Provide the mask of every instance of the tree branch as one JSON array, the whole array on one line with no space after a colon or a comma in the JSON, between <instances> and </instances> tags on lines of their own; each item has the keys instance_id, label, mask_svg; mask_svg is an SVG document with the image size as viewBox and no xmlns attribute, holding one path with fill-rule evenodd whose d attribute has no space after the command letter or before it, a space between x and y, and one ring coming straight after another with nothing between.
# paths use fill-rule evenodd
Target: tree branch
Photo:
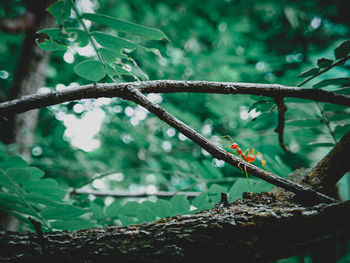
<instances>
[{"instance_id":1,"label":"tree branch","mask_svg":"<svg viewBox=\"0 0 350 263\"><path fill-rule=\"evenodd\" d=\"M191 262L224 261L230 258L237 262L266 262L305 252L320 241L330 240L334 241L350 234L350 203L348 202L327 205L323 204L311 207L303 207L296 205L269 202L262 200L257 207L250 200L239 200L226 206L218 206L212 209L192 215L181 215L156 221L125 227L109 226L105 228L88 229L72 232L67 231L44 233L40 244L35 233L0 232L1 262L108 262L154 262ZM46 248L44 253L40 253L42 247Z\"/></svg>"},{"instance_id":2,"label":"tree branch","mask_svg":"<svg viewBox=\"0 0 350 263\"><path fill-rule=\"evenodd\" d=\"M270 97L291 97L331 103L341 105L350 106L350 96L338 94L317 89L306 89L295 87L291 87L275 84L234 83L226 82L190 81L157 80L155 81L133 82L127 83L106 83L97 84L97 83L71 88L65 90L52 92L45 94L35 94L27 96L14 100L0 103L0 116L4 117L10 114L19 113L34 109L70 101L90 98L109 97L116 97L120 94L120 90L126 87L132 87L139 90L143 93L173 93L182 92L205 93L232 94L243 94L258 95Z\"/></svg>"},{"instance_id":3,"label":"tree branch","mask_svg":"<svg viewBox=\"0 0 350 263\"><path fill-rule=\"evenodd\" d=\"M350 165L349 161L350 151L350 130L349 132L342 137L342 138L335 146L317 165L306 177L302 182L304 184L310 186L315 189L319 191L326 192L330 191L346 172L350 171Z\"/></svg>"},{"instance_id":4,"label":"tree branch","mask_svg":"<svg viewBox=\"0 0 350 263\"><path fill-rule=\"evenodd\" d=\"M284 143L284 136L285 118L285 113L287 110L287 108L284 102L284 99L279 97L276 97L275 99L278 109L278 124L275 130L274 131L278 134L278 138L279 144L283 151L287 153L291 153L290 152Z\"/></svg>"},{"instance_id":5,"label":"tree branch","mask_svg":"<svg viewBox=\"0 0 350 263\"><path fill-rule=\"evenodd\" d=\"M172 197L177 194L184 195L188 197L196 197L200 195L200 192L188 192L178 191L172 192L162 191L158 191L154 193L140 192L139 193L135 192L122 192L118 191L118 192L114 191L102 190L96 191L98 190L78 189L77 189L72 193L77 194L87 194L97 196L101 196L105 197L106 196L110 196L118 198L125 197L147 197L151 196L164 197Z\"/></svg>"}]
</instances>

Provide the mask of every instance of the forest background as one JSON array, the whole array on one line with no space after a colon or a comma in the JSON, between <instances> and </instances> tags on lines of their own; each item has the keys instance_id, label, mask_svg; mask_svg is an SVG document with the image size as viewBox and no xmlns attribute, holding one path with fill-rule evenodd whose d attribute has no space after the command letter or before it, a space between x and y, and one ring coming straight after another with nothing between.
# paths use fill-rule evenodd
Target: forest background
<instances>
[{"instance_id":1,"label":"forest background","mask_svg":"<svg viewBox=\"0 0 350 263\"><path fill-rule=\"evenodd\" d=\"M9 127L7 121L2 121L2 167L37 167L34 173L47 182L49 189L56 189L50 197L62 201L68 192L70 205L81 208L78 217L70 221L65 218L58 218L46 211L43 220L54 229L74 230L94 226L102 227L112 224L128 225L186 212L191 209L190 204L197 209L210 208L220 200L219 193L227 192L231 201L240 198L243 192L250 190L243 172L212 157L204 150L139 106L116 97L69 102L41 109L35 118L35 128L21 128L22 139L3 131ZM123 75L119 82L142 80L190 80L259 83L276 83L295 87L305 79L297 76L302 72L317 66L318 58L334 59L334 50L349 37L349 21L345 1L323 1L319 0L297 1L202 1L78 1L77 6L84 12L95 12L159 29L169 38L158 41L144 40L138 36L123 34L133 41L159 50L161 56L137 48L130 54L136 62L127 64L133 75ZM284 135L285 148L281 144L275 131L278 124L278 111L274 100L256 96L191 93L151 94L146 97L155 102L205 136L229 149L230 141L219 136L229 135L244 148L254 148L262 153L265 161L264 169L284 177L299 168L310 168L322 159L350 128L349 107L290 98L285 99L287 108ZM0 15L3 19L0 34L0 100L5 101L12 98L16 76L23 65L21 51L26 39L26 30L8 30L7 22L16 19L28 11L27 1L4 1L0 6ZM92 83L74 72L77 64L95 56L90 45L82 48L76 45L67 50L52 52L49 63L41 73L45 83L38 92L52 91ZM302 86L309 89L324 79L349 77L349 64L345 62ZM348 173L338 184L340 198L350 200L350 181ZM269 191L274 186L250 176L251 189L255 192ZM25 221L27 212L4 205L7 209L15 211L14 215ZM34 229L28 222L18 226L21 231ZM324 89L330 91L338 90L341 85L326 85ZM89 24L92 29L103 30L103 26ZM342 94L350 94L343 82ZM88 195L93 191L98 191L99 195ZM101 82L110 82L107 75ZM345 261L350 257L342 255L341 259ZM22 158L8 157L20 154ZM287 262L296 262L294 257ZM133 197L136 193L142 197Z\"/></svg>"}]
</instances>

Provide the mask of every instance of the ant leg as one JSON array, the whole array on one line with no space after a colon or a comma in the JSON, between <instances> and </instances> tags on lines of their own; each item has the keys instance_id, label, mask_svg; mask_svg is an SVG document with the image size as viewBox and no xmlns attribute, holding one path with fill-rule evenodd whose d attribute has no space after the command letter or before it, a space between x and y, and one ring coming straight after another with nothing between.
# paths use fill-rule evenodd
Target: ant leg
<instances>
[{"instance_id":1,"label":"ant leg","mask_svg":"<svg viewBox=\"0 0 350 263\"><path fill-rule=\"evenodd\" d=\"M246 167L246 165L244 162L244 168L247 180L248 184L248 186L250 193L252 192L251 187L251 186L249 178Z\"/></svg>"},{"instance_id":2,"label":"ant leg","mask_svg":"<svg viewBox=\"0 0 350 263\"><path fill-rule=\"evenodd\" d=\"M225 136L219 136L222 137L229 138L230 141L233 142L235 141L228 135L223 135Z\"/></svg>"}]
</instances>

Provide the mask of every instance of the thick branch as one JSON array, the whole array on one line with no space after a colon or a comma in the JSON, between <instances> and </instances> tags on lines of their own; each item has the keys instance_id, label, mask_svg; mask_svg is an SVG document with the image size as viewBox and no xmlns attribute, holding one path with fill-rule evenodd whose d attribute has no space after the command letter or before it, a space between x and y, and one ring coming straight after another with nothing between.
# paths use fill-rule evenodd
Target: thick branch
<instances>
[{"instance_id":1,"label":"thick branch","mask_svg":"<svg viewBox=\"0 0 350 263\"><path fill-rule=\"evenodd\" d=\"M192 215L177 216L147 223L125 227L110 226L102 229L90 229L73 232L64 231L60 232L45 233L41 238L34 233L0 232L0 254L2 262L140 262L206 262L214 260L219 263L229 258L237 262L266 262L305 252L313 245L320 241L336 239L350 234L350 202L327 205L323 204L307 208L294 205L287 206L280 203L274 203L267 205L262 201L259 205L251 204L252 200L239 200L226 207L218 206L211 210Z\"/></svg>"},{"instance_id":2,"label":"thick branch","mask_svg":"<svg viewBox=\"0 0 350 263\"><path fill-rule=\"evenodd\" d=\"M317 165L307 176L302 183L311 186L315 189L326 192L333 188L334 186L341 178L346 172L350 171L350 164L349 160L350 152L350 130L321 161Z\"/></svg>"},{"instance_id":3,"label":"thick branch","mask_svg":"<svg viewBox=\"0 0 350 263\"><path fill-rule=\"evenodd\" d=\"M44 94L36 94L22 97L22 98L6 102L0 103L0 116L6 116L12 113L19 113L34 109L57 104L64 102L89 98L110 97L117 97L121 90L127 86L131 86L139 90L143 93L170 93L183 92L206 93L231 94L245 94L258 95L270 97L290 97L313 100L315 101L332 103L340 105L350 106L350 96L333 93L322 90L306 89L295 87L287 87L282 85L274 84L235 83L225 82L193 81L183 81L159 80L153 81L123 83L114 84L110 83L104 84L92 84Z\"/></svg>"}]
</instances>

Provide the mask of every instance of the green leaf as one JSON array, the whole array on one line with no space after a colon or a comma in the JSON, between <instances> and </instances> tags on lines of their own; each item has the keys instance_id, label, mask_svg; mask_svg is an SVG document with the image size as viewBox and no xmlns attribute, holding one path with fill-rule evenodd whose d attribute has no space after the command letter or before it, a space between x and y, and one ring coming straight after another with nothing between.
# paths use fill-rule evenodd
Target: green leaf
<instances>
[{"instance_id":1,"label":"green leaf","mask_svg":"<svg viewBox=\"0 0 350 263\"><path fill-rule=\"evenodd\" d=\"M111 218L118 217L120 210L122 206L119 202L119 201L116 200L114 201L107 207L106 212L106 216L109 217L113 217Z\"/></svg>"},{"instance_id":2,"label":"green leaf","mask_svg":"<svg viewBox=\"0 0 350 263\"><path fill-rule=\"evenodd\" d=\"M293 120L288 120L285 122L286 126L301 127L314 127L322 124L322 119L297 119Z\"/></svg>"},{"instance_id":3,"label":"green leaf","mask_svg":"<svg viewBox=\"0 0 350 263\"><path fill-rule=\"evenodd\" d=\"M90 207L93 214L93 217L97 219L101 219L105 218L104 212L103 211L103 207L98 204L94 201L90 203Z\"/></svg>"},{"instance_id":4,"label":"green leaf","mask_svg":"<svg viewBox=\"0 0 350 263\"><path fill-rule=\"evenodd\" d=\"M0 186L5 187L8 189L11 189L12 187L12 185L9 179L6 175L4 171L0 170Z\"/></svg>"},{"instance_id":5,"label":"green leaf","mask_svg":"<svg viewBox=\"0 0 350 263\"><path fill-rule=\"evenodd\" d=\"M349 54L350 50L350 40L347 40L345 41L337 47L334 51L335 58L338 59L344 58Z\"/></svg>"},{"instance_id":6,"label":"green leaf","mask_svg":"<svg viewBox=\"0 0 350 263\"><path fill-rule=\"evenodd\" d=\"M154 211L154 210L156 207L156 203L151 201L145 200L147 201L143 201L140 205L141 207L145 207L149 208Z\"/></svg>"},{"instance_id":7,"label":"green leaf","mask_svg":"<svg viewBox=\"0 0 350 263\"><path fill-rule=\"evenodd\" d=\"M350 87L343 87L345 88L341 88L331 91L338 94L349 95L350 95Z\"/></svg>"},{"instance_id":8,"label":"green leaf","mask_svg":"<svg viewBox=\"0 0 350 263\"><path fill-rule=\"evenodd\" d=\"M98 43L102 46L115 52L119 53L124 49L134 50L138 47L145 48L143 47L125 39L110 35L105 33L99 32L93 32L91 33Z\"/></svg>"},{"instance_id":9,"label":"green leaf","mask_svg":"<svg viewBox=\"0 0 350 263\"><path fill-rule=\"evenodd\" d=\"M66 37L62 34L62 32L60 28L48 28L46 29L45 29L37 31L38 34L47 34L51 40L58 40Z\"/></svg>"},{"instance_id":10,"label":"green leaf","mask_svg":"<svg viewBox=\"0 0 350 263\"><path fill-rule=\"evenodd\" d=\"M121 52L115 52L110 50L106 48L99 48L98 50L100 53L102 57L106 63L111 65L116 62L116 58L123 58L127 59L129 57L127 56Z\"/></svg>"},{"instance_id":11,"label":"green leaf","mask_svg":"<svg viewBox=\"0 0 350 263\"><path fill-rule=\"evenodd\" d=\"M106 73L104 66L101 62L93 60L88 60L82 62L75 66L74 70L76 74L91 81L98 81L105 77Z\"/></svg>"},{"instance_id":12,"label":"green leaf","mask_svg":"<svg viewBox=\"0 0 350 263\"><path fill-rule=\"evenodd\" d=\"M137 218L138 218L140 222L147 222L154 221L156 218L153 211L149 208L147 207L140 207L136 210L135 214Z\"/></svg>"},{"instance_id":13,"label":"green leaf","mask_svg":"<svg viewBox=\"0 0 350 263\"><path fill-rule=\"evenodd\" d=\"M91 21L114 28L119 31L121 31L127 33L135 34L152 40L159 40L164 39L168 40L167 36L161 31L157 29L136 24L121 20L109 16L98 14L84 13L83 12L82 17Z\"/></svg>"},{"instance_id":14,"label":"green leaf","mask_svg":"<svg viewBox=\"0 0 350 263\"><path fill-rule=\"evenodd\" d=\"M318 73L321 70L318 68L312 68L308 70L303 72L302 73L297 76L300 77L304 78L312 76Z\"/></svg>"},{"instance_id":15,"label":"green leaf","mask_svg":"<svg viewBox=\"0 0 350 263\"><path fill-rule=\"evenodd\" d=\"M217 184L213 184L208 190L209 197L210 197L212 202L215 203L219 202L221 198L221 193L227 193L227 189Z\"/></svg>"},{"instance_id":16,"label":"green leaf","mask_svg":"<svg viewBox=\"0 0 350 263\"><path fill-rule=\"evenodd\" d=\"M248 182L246 178L239 178L232 186L229 192L229 200L232 201L237 200L235 199L241 198L243 193L246 192L250 192Z\"/></svg>"},{"instance_id":17,"label":"green leaf","mask_svg":"<svg viewBox=\"0 0 350 263\"><path fill-rule=\"evenodd\" d=\"M339 124L341 125L337 125L334 130L334 133L339 136L343 136L346 133L350 131L350 124Z\"/></svg>"},{"instance_id":18,"label":"green leaf","mask_svg":"<svg viewBox=\"0 0 350 263\"><path fill-rule=\"evenodd\" d=\"M307 145L314 147L333 147L334 145L334 143L332 142L309 142Z\"/></svg>"},{"instance_id":19,"label":"green leaf","mask_svg":"<svg viewBox=\"0 0 350 263\"><path fill-rule=\"evenodd\" d=\"M331 66L333 62L334 61L329 59L323 58L319 59L318 58L317 64L319 68L326 68Z\"/></svg>"},{"instance_id":20,"label":"green leaf","mask_svg":"<svg viewBox=\"0 0 350 263\"><path fill-rule=\"evenodd\" d=\"M45 39L45 41L40 43L37 43L40 48L46 51L63 51L67 50L67 46L60 44L57 43L51 40L49 40Z\"/></svg>"},{"instance_id":21,"label":"green leaf","mask_svg":"<svg viewBox=\"0 0 350 263\"><path fill-rule=\"evenodd\" d=\"M75 38L75 42L78 42L79 47L84 47L88 45L89 41L88 37L85 31L81 29L77 28L66 28L65 32L68 32L64 34L60 28L47 28L49 29L44 29L37 32L38 33L44 33L48 35L50 39L54 41L67 39L69 37L73 37ZM56 43L59 44L61 43Z\"/></svg>"},{"instance_id":22,"label":"green leaf","mask_svg":"<svg viewBox=\"0 0 350 263\"><path fill-rule=\"evenodd\" d=\"M48 7L46 10L52 14L56 19L56 23L59 24L60 24L64 21L70 17L71 11L71 6L70 1L67 1L59 0Z\"/></svg>"},{"instance_id":23,"label":"green leaf","mask_svg":"<svg viewBox=\"0 0 350 263\"><path fill-rule=\"evenodd\" d=\"M250 106L248 112L253 111L251 110L256 109L257 112L261 111L262 112L269 112L275 107L275 103L274 100L259 100Z\"/></svg>"},{"instance_id":24,"label":"green leaf","mask_svg":"<svg viewBox=\"0 0 350 263\"><path fill-rule=\"evenodd\" d=\"M48 197L38 193L26 193L25 196L26 200L35 204L39 203L42 204L54 207L60 207L66 205L65 203L59 202L56 201Z\"/></svg>"},{"instance_id":25,"label":"green leaf","mask_svg":"<svg viewBox=\"0 0 350 263\"><path fill-rule=\"evenodd\" d=\"M43 171L36 167L27 167L29 168L25 168L31 173L31 180L37 180L41 179L44 175L45 173Z\"/></svg>"},{"instance_id":26,"label":"green leaf","mask_svg":"<svg viewBox=\"0 0 350 263\"><path fill-rule=\"evenodd\" d=\"M9 168L6 173L7 173L7 175L11 177L11 179L15 181L15 182L19 184L23 184L30 180L31 176L31 172L24 168Z\"/></svg>"},{"instance_id":27,"label":"green leaf","mask_svg":"<svg viewBox=\"0 0 350 263\"><path fill-rule=\"evenodd\" d=\"M209 177L214 178L223 178L223 173L222 175L221 170L213 165L212 162L208 161L209 160L204 160L202 163L204 170L205 168L210 175L212 175Z\"/></svg>"},{"instance_id":28,"label":"green leaf","mask_svg":"<svg viewBox=\"0 0 350 263\"><path fill-rule=\"evenodd\" d=\"M93 223L93 222L87 219L83 218L69 218L71 219L58 220L50 223L53 228L60 230L71 230L69 231L91 228L97 225Z\"/></svg>"},{"instance_id":29,"label":"green leaf","mask_svg":"<svg viewBox=\"0 0 350 263\"><path fill-rule=\"evenodd\" d=\"M0 205L0 210L2 206L3 207L9 210L20 213L33 216L34 217L36 217L35 213L32 210L25 206L22 206L21 203L13 203L9 201L5 200L1 200Z\"/></svg>"},{"instance_id":30,"label":"green leaf","mask_svg":"<svg viewBox=\"0 0 350 263\"><path fill-rule=\"evenodd\" d=\"M123 226L127 226L135 223L135 222L132 217L127 216L123 215L121 215L120 214L119 219L121 222Z\"/></svg>"},{"instance_id":31,"label":"green leaf","mask_svg":"<svg viewBox=\"0 0 350 263\"><path fill-rule=\"evenodd\" d=\"M68 219L78 217L88 212L88 210L83 209L70 205L64 205L66 206L56 207L49 207L42 210L41 215L46 219Z\"/></svg>"},{"instance_id":32,"label":"green leaf","mask_svg":"<svg viewBox=\"0 0 350 263\"><path fill-rule=\"evenodd\" d=\"M320 88L325 87L331 85L339 85L350 84L350 78L337 78L335 79L329 79L323 80L319 82L314 85L313 84L313 88Z\"/></svg>"},{"instance_id":33,"label":"green leaf","mask_svg":"<svg viewBox=\"0 0 350 263\"><path fill-rule=\"evenodd\" d=\"M274 112L270 111L271 112L264 112L257 117L247 122L244 126L246 128L252 128L258 130L265 129L271 127L275 127L277 122L277 119Z\"/></svg>"},{"instance_id":34,"label":"green leaf","mask_svg":"<svg viewBox=\"0 0 350 263\"><path fill-rule=\"evenodd\" d=\"M27 192L32 192L41 193L41 194L53 199L57 201L61 201L65 196L66 195L68 190L58 186L58 184L54 179L50 178L46 178L46 179L32 181L32 180L29 181L24 184L23 187Z\"/></svg>"},{"instance_id":35,"label":"green leaf","mask_svg":"<svg viewBox=\"0 0 350 263\"><path fill-rule=\"evenodd\" d=\"M19 204L23 206L27 206L26 205L22 199L16 194L1 192L0 193L0 200L4 200L12 203Z\"/></svg>"},{"instance_id":36,"label":"green leaf","mask_svg":"<svg viewBox=\"0 0 350 263\"><path fill-rule=\"evenodd\" d=\"M208 193L211 194L217 194L221 195L221 193L227 193L227 192L226 188L223 187L217 184L214 184L208 189Z\"/></svg>"},{"instance_id":37,"label":"green leaf","mask_svg":"<svg viewBox=\"0 0 350 263\"><path fill-rule=\"evenodd\" d=\"M194 206L200 209L207 209L211 206L208 199L208 193L206 192L204 192L200 194L200 195L193 199L192 204Z\"/></svg>"},{"instance_id":38,"label":"green leaf","mask_svg":"<svg viewBox=\"0 0 350 263\"><path fill-rule=\"evenodd\" d=\"M121 207L120 214L130 216L134 216L137 209L138 209L140 205L138 202L132 201L127 202L122 208Z\"/></svg>"},{"instance_id":39,"label":"green leaf","mask_svg":"<svg viewBox=\"0 0 350 263\"><path fill-rule=\"evenodd\" d=\"M257 193L266 192L270 191L274 186L271 184L264 181L259 181L257 182L252 184L252 186L253 192ZM250 179L251 183L255 181Z\"/></svg>"},{"instance_id":40,"label":"green leaf","mask_svg":"<svg viewBox=\"0 0 350 263\"><path fill-rule=\"evenodd\" d=\"M190 204L185 195L176 195L172 197L170 201L171 204L175 213L180 214L187 212L190 210Z\"/></svg>"},{"instance_id":41,"label":"green leaf","mask_svg":"<svg viewBox=\"0 0 350 263\"><path fill-rule=\"evenodd\" d=\"M112 78L117 75L126 75L133 76L133 74L132 73L125 70L117 65L114 65L112 68L110 65L106 64L106 69L108 76L110 76Z\"/></svg>"},{"instance_id":42,"label":"green leaf","mask_svg":"<svg viewBox=\"0 0 350 263\"><path fill-rule=\"evenodd\" d=\"M27 167L27 163L19 156L15 156L13 157L12 157L3 162L0 163L0 169L6 170L13 167L22 168Z\"/></svg>"},{"instance_id":43,"label":"green leaf","mask_svg":"<svg viewBox=\"0 0 350 263\"><path fill-rule=\"evenodd\" d=\"M163 218L164 217L171 216L175 214L172 207L172 204L168 201L160 199L158 199L156 203L156 207L155 211L156 215Z\"/></svg>"},{"instance_id":44,"label":"green leaf","mask_svg":"<svg viewBox=\"0 0 350 263\"><path fill-rule=\"evenodd\" d=\"M81 29L75 28L68 28L65 30L69 33L73 33L75 36L75 41L79 43L78 46L80 47L84 47L88 45L89 44L89 40L87 35L85 31Z\"/></svg>"}]
</instances>

